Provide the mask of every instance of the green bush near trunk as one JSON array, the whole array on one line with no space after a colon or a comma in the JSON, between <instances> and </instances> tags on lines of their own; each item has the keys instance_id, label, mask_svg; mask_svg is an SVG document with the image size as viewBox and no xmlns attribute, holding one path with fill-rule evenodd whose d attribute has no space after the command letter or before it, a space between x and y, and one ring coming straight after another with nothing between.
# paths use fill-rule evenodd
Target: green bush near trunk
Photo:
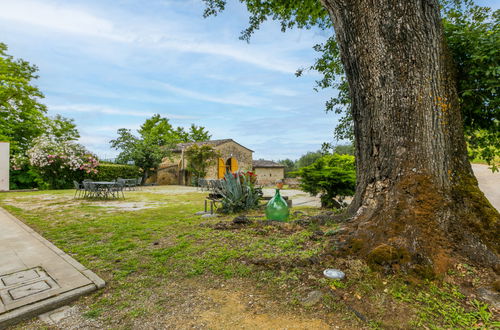
<instances>
[{"instance_id":1,"label":"green bush near trunk","mask_svg":"<svg viewBox=\"0 0 500 330\"><path fill-rule=\"evenodd\" d=\"M301 189L313 195L320 194L322 207L332 207L335 205L333 200L337 196L346 196L353 195L355 191L356 175L355 160L354 156L334 154L332 155L326 155L320 158L310 165L302 168L296 172L301 178Z\"/></svg>"}]
</instances>

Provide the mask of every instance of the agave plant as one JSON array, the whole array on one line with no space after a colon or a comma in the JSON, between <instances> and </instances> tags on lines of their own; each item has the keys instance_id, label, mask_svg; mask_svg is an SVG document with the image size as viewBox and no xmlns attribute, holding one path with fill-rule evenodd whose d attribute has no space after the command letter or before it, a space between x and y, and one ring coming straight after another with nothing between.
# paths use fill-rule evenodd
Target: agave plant
<instances>
[{"instance_id":1,"label":"agave plant","mask_svg":"<svg viewBox=\"0 0 500 330\"><path fill-rule=\"evenodd\" d=\"M261 197L261 194L258 189L254 187L250 181L246 176L234 175L229 172L225 174L224 180L222 180L220 192L222 196L222 205L220 211L223 213L234 213L255 208L256 208Z\"/></svg>"}]
</instances>

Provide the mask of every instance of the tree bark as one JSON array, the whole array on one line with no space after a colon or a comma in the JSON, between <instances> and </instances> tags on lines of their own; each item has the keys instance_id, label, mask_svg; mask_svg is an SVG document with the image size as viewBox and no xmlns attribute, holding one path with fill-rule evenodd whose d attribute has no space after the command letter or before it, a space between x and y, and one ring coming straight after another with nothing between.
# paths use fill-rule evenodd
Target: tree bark
<instances>
[{"instance_id":1,"label":"tree bark","mask_svg":"<svg viewBox=\"0 0 500 330\"><path fill-rule=\"evenodd\" d=\"M498 269L499 259L500 216L479 190L467 156L452 61L445 42L437 0L321 0L332 19L350 89L356 142L357 190L349 211L352 229L348 245L351 251L363 255L374 265L393 268L406 268L424 274L443 273L454 258L467 258L471 261Z\"/></svg>"}]
</instances>

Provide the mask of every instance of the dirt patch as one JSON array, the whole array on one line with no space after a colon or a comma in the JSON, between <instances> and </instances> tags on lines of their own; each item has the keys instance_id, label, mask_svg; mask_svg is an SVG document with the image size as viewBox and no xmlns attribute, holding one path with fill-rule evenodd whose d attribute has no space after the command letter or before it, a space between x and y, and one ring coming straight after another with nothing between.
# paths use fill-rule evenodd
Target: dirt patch
<instances>
[{"instance_id":1,"label":"dirt patch","mask_svg":"<svg viewBox=\"0 0 500 330\"><path fill-rule=\"evenodd\" d=\"M153 186L151 187L142 187L141 186L140 191L156 194L176 195L180 194L197 192L202 193L208 193L205 191L201 191L199 188L187 186Z\"/></svg>"},{"instance_id":2,"label":"dirt patch","mask_svg":"<svg viewBox=\"0 0 500 330\"><path fill-rule=\"evenodd\" d=\"M48 210L55 210L73 207L81 205L92 206L107 208L107 212L126 211L137 211L161 207L167 205L167 202L145 201L135 201L133 202L121 200L97 200L75 199L71 196L56 196L43 195L39 196L26 196L18 197L15 199L4 199L3 202L8 205L14 206L28 211L41 209ZM176 204L183 204L183 202L176 202Z\"/></svg>"},{"instance_id":3,"label":"dirt patch","mask_svg":"<svg viewBox=\"0 0 500 330\"><path fill-rule=\"evenodd\" d=\"M205 293L215 304L214 308L204 311L200 315L201 320L209 329L330 329L333 327L320 319L305 318L291 314L284 314L278 313L272 314L260 312L260 308L256 303L263 298L252 295L245 295L245 300L243 295L239 293L226 290L219 290L211 289Z\"/></svg>"},{"instance_id":4,"label":"dirt patch","mask_svg":"<svg viewBox=\"0 0 500 330\"><path fill-rule=\"evenodd\" d=\"M119 316L118 309L100 316L112 321L107 323L107 327L116 328L151 329L360 329L359 323L335 319L319 306L314 313L301 309L292 309L284 303L276 300L267 292L263 292L255 289L255 283L243 280L215 281L211 278L181 280L158 286L157 290L145 300L141 300L140 308L137 308L138 302L134 304L136 308L125 308L127 314L132 314L137 316L124 322L123 318ZM76 328L81 318L76 317L66 321L64 325L69 329ZM99 324L86 320L84 329ZM37 328L40 324L40 320L31 324L26 328ZM89 308L82 307L84 312ZM87 303L92 300L89 296Z\"/></svg>"},{"instance_id":5,"label":"dirt patch","mask_svg":"<svg viewBox=\"0 0 500 330\"><path fill-rule=\"evenodd\" d=\"M14 206L28 211L40 209L53 210L61 209L65 208L72 207L81 203L69 196L56 196L42 195L40 196L25 196L17 197L14 199L4 199L3 202L7 205Z\"/></svg>"},{"instance_id":6,"label":"dirt patch","mask_svg":"<svg viewBox=\"0 0 500 330\"><path fill-rule=\"evenodd\" d=\"M68 307L70 306L65 306L67 309L63 311L57 311L62 309L55 310L41 315L39 316L39 320L36 321L36 325L40 325L40 328L44 328L48 326L51 326L57 329L65 329L69 330L78 329L91 329L102 328L103 324L97 320L92 319L84 317L80 307L78 306Z\"/></svg>"},{"instance_id":7,"label":"dirt patch","mask_svg":"<svg viewBox=\"0 0 500 330\"><path fill-rule=\"evenodd\" d=\"M200 226L204 227L208 227L212 228L216 230L235 230L250 229L254 231L259 234L267 236L272 233L291 234L302 230L304 229L294 223L265 220L261 218L254 219L245 217L244 221L238 219L242 217L237 217L231 221L227 221L209 222L201 223Z\"/></svg>"},{"instance_id":8,"label":"dirt patch","mask_svg":"<svg viewBox=\"0 0 500 330\"><path fill-rule=\"evenodd\" d=\"M108 202L90 203L88 205L104 207L112 210L110 211L138 211L146 209L150 209L160 207L165 205L168 203L156 202L132 202L110 201L106 201Z\"/></svg>"}]
</instances>

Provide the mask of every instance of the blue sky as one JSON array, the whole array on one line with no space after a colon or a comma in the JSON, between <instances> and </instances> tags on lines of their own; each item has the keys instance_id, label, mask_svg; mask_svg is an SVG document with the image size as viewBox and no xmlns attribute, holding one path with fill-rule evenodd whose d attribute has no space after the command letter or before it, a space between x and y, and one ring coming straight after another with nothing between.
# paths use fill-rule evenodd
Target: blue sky
<instances>
[{"instance_id":1,"label":"blue sky","mask_svg":"<svg viewBox=\"0 0 500 330\"><path fill-rule=\"evenodd\" d=\"M192 123L207 127L214 139L231 138L255 151L254 158L278 159L297 158L306 152L319 149L322 142L331 141L337 116L324 113L324 102L337 92L333 91L313 92L314 80L320 78L313 71L298 79L294 74L297 69L311 65L317 55L312 49L313 45L325 40L331 32L315 30L293 30L281 34L278 24L271 22L265 24L253 37L250 45L238 39L240 31L245 28L248 16L243 6L236 1L230 0L226 12L216 17L202 19L203 3L198 0L0 0L0 41L7 44L11 55L22 58L38 66L40 78L36 83L47 97L43 101L48 107L50 115L60 114L74 119L82 136L80 142L101 157L113 157L117 152L109 148L109 140L116 136L116 130L122 127L137 129L145 119L156 113L168 118L173 125L187 127ZM498 8L494 1L479 1Z\"/></svg>"}]
</instances>

